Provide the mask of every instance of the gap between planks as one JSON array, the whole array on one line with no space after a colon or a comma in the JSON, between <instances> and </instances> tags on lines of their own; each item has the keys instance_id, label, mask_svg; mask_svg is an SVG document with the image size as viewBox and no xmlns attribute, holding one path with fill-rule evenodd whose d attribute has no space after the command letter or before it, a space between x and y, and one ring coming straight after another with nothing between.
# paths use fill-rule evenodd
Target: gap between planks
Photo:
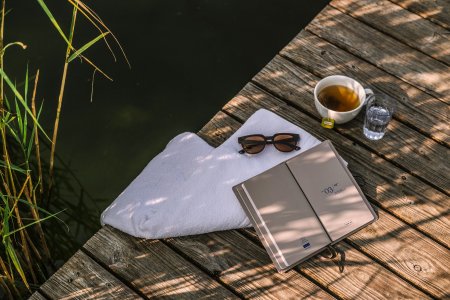
<instances>
[{"instance_id":1,"label":"gap between planks","mask_svg":"<svg viewBox=\"0 0 450 300\"><path fill-rule=\"evenodd\" d=\"M394 166L380 162L376 157L366 157L370 151L368 150L357 150L353 144L354 152L350 160L358 172L367 176L371 175L372 179L377 176L377 169L381 170L379 176L384 177L380 174L391 176L391 178L376 180L373 188L385 182L392 182L392 178L398 178L400 185L396 186L392 183L386 187L384 193L376 193L370 192L368 196L379 199L376 201L385 209L398 218L413 226L436 242L449 249L448 236L446 232L450 231L447 219L450 198L436 191L432 191L426 184L418 179L409 178L405 177L400 170L396 171ZM410 205L408 198L404 198L404 190L409 190L410 198L417 197L412 203L417 202L423 204L419 206L415 205ZM328 131L324 131L319 135L326 139L334 139L332 138L340 132L333 133ZM259 90L278 101L283 101L279 98L270 93L265 90ZM300 106L301 113L313 118L315 123L320 123L320 120L303 111ZM310 132L314 132L314 127L310 127ZM282 102L288 105L292 105L290 102ZM401 198L395 202L390 199L392 199ZM382 197L385 192L388 196ZM401 188L401 193L396 191ZM396 203L392 208L392 202ZM365 193L369 191L366 188ZM279 86L283 89L283 85Z\"/></svg>"},{"instance_id":2,"label":"gap between planks","mask_svg":"<svg viewBox=\"0 0 450 300\"><path fill-rule=\"evenodd\" d=\"M356 290L370 289L367 291L371 297L386 297L386 295L377 294L376 289L372 290L369 287L372 283L376 285L381 283L377 279L366 287L358 285L362 283L358 277L349 279L348 276L354 277L354 270L343 275L336 272L331 276L332 272L328 267L328 272L323 269L327 269L326 262L319 262L316 255L316 257L301 264L301 268L295 268L306 275L312 276L316 280L322 284L324 284L330 288L333 282L339 282L342 278L346 278L344 282L341 282L333 287L333 291L342 297L347 298L354 298L348 294L342 294L348 285L353 285ZM211 122L210 127L215 127L222 122L223 123L227 123L226 130L220 129L214 130L214 128L208 130L207 126L201 131L210 132L214 132L214 140L209 139L207 135L201 135L208 143L216 147L217 145L216 137L221 135L225 136L219 140L221 142L246 120L236 116L233 118L229 117L230 112L225 110L227 113L222 114L226 116L221 116L219 112ZM373 264L369 267L368 263L374 261L361 252L349 246L345 246L345 243L340 243L341 247L343 245L349 255L350 260L361 262L365 262L366 267L358 267L360 271L369 274L380 272L379 268L385 269L385 267L378 263ZM390 272L386 268L386 271L381 271L384 275L382 277L391 279L389 281L395 281ZM396 296L391 295L393 298L406 296L401 294L402 289L398 285L398 289L400 294ZM231 130L228 125L232 123L236 123ZM374 271L374 266L378 265L378 271ZM232 119L233 122L225 121L226 118ZM402 282L402 279L395 277L398 280ZM416 295L415 297L423 297L424 295L420 296ZM367 294L363 297L369 297ZM337 267L336 261L334 266ZM236 117L239 121L235 121ZM213 121L217 119L220 121ZM357 294L351 294L354 296Z\"/></svg>"},{"instance_id":3,"label":"gap between planks","mask_svg":"<svg viewBox=\"0 0 450 300\"><path fill-rule=\"evenodd\" d=\"M399 79L379 68L330 43L311 32L303 30L286 46L280 51L279 55L293 64L309 72L299 74L300 81L307 83L314 80L308 73L312 74L319 78L331 75L342 74L355 78L363 84L371 88L376 92L384 93L396 100L398 108L394 115L395 119L450 149L450 129L447 125L449 121L450 109L448 105L430 95Z\"/></svg>"},{"instance_id":4,"label":"gap between planks","mask_svg":"<svg viewBox=\"0 0 450 300\"><path fill-rule=\"evenodd\" d=\"M380 212L380 220L369 226L367 230L363 230L353 236L351 240L357 243L364 253L370 254L380 258L381 260L386 259L391 262L387 266L390 270L404 278L409 282L414 282L416 287L420 287L428 293L437 297L442 296L444 283L447 279L442 274L448 266L435 260L448 259L446 248L425 236L420 232L387 213L383 209ZM244 120L248 118L250 114L261 106L276 112L292 122L298 124L299 120L303 128L317 134L323 138L323 134L319 134L315 132L319 126L313 126L312 123L319 123L316 121L308 121L310 118L294 108L282 103L280 100L268 100L272 97L260 90L253 93L255 97L245 100L245 97L252 97L252 92L248 90L249 84L233 100L228 103L224 109ZM433 270L434 274L432 283L425 274L411 274L411 270L418 264L417 268L424 268L429 271ZM370 233L375 227L380 234L393 242L382 244L381 249L376 243L382 242L385 238L381 239L374 239ZM402 248L409 249L410 255L402 252L397 254L397 259L394 255L396 245L403 245ZM400 258L406 261L414 260L418 263L414 265L403 265L403 263L398 264ZM426 257L419 252L428 248ZM324 131L332 135L338 135L332 131ZM418 247L422 249L417 253ZM336 148L342 148L338 144ZM256 105L254 102L261 103Z\"/></svg>"},{"instance_id":5,"label":"gap between planks","mask_svg":"<svg viewBox=\"0 0 450 300\"><path fill-rule=\"evenodd\" d=\"M233 299L239 297L230 290L222 285L213 278L169 247L161 240L152 240L133 237L109 226L104 226L82 247L97 263L123 281L131 288L138 291L142 297L148 298L157 297L193 299L213 296L226 299Z\"/></svg>"},{"instance_id":6,"label":"gap between planks","mask_svg":"<svg viewBox=\"0 0 450 300\"><path fill-rule=\"evenodd\" d=\"M447 0L389 0L407 10L408 10L421 16L421 17L441 26L446 29L450 29L450 2Z\"/></svg>"},{"instance_id":7,"label":"gap between planks","mask_svg":"<svg viewBox=\"0 0 450 300\"><path fill-rule=\"evenodd\" d=\"M142 297L102 267L90 257L83 252L79 250L57 271L40 287L39 292L51 299L74 298L88 298L92 297L100 298L102 297L112 299L142 299Z\"/></svg>"},{"instance_id":8,"label":"gap between planks","mask_svg":"<svg viewBox=\"0 0 450 300\"><path fill-rule=\"evenodd\" d=\"M383 69L389 73L408 83L412 84L425 92L446 103L450 103L450 88L447 84L450 80L450 76L447 65L429 57L414 49L396 40L350 16L328 5L305 27L310 31L333 44L345 49L364 60ZM379 45L383 45L382 51L380 51ZM413 66L410 62L414 62Z\"/></svg>"},{"instance_id":9,"label":"gap between planks","mask_svg":"<svg viewBox=\"0 0 450 300\"><path fill-rule=\"evenodd\" d=\"M448 66L450 65L450 32L438 25L387 0L380 0L376 1L370 0L332 0L329 5L373 28L411 47L432 58L444 63Z\"/></svg>"},{"instance_id":10,"label":"gap between planks","mask_svg":"<svg viewBox=\"0 0 450 300\"><path fill-rule=\"evenodd\" d=\"M334 130L350 139L424 182L448 196L450 187L445 175L450 172L449 167L446 163L449 158L450 149L432 140L421 135L412 129L395 120L391 121L389 131L383 139L383 143L369 141L363 136L361 128L354 123L363 124L363 114L359 114L352 122L344 125L336 126ZM275 57L265 68L252 79L253 83L266 92L301 110L314 119L320 119L315 109L312 91L315 84L319 79L289 61Z\"/></svg>"}]
</instances>

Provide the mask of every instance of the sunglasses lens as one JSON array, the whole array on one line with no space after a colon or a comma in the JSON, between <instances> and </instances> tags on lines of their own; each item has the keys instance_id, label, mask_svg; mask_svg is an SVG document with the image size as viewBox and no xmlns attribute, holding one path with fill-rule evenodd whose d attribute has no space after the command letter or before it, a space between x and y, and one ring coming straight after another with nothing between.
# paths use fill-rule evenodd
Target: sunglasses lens
<instances>
[{"instance_id":1,"label":"sunglasses lens","mask_svg":"<svg viewBox=\"0 0 450 300\"><path fill-rule=\"evenodd\" d=\"M258 136L254 135L256 136L249 136L240 142L242 146L244 151L249 154L255 154L261 152L265 147L265 138L262 136Z\"/></svg>"},{"instance_id":2,"label":"sunglasses lens","mask_svg":"<svg viewBox=\"0 0 450 300\"><path fill-rule=\"evenodd\" d=\"M298 136L289 134L280 134L275 136L273 140L275 148L282 152L290 152L297 148L297 144L299 139Z\"/></svg>"}]
</instances>

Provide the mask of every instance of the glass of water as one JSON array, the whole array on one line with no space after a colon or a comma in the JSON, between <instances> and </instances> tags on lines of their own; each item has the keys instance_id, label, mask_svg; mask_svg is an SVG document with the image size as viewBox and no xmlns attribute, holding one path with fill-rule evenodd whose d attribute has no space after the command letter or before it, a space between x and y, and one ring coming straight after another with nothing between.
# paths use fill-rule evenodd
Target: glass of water
<instances>
[{"instance_id":1,"label":"glass of water","mask_svg":"<svg viewBox=\"0 0 450 300\"><path fill-rule=\"evenodd\" d=\"M396 107L394 100L386 95L382 94L375 94L367 101L366 111L363 130L364 134L368 139L373 140L377 140L381 139L384 135L386 131L388 125L392 117Z\"/></svg>"}]
</instances>

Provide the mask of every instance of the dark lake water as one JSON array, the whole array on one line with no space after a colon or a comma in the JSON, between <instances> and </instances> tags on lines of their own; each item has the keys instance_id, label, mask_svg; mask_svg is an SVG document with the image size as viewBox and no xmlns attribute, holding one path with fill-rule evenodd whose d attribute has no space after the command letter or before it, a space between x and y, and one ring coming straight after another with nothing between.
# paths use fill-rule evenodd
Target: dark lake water
<instances>
[{"instance_id":1,"label":"dark lake water","mask_svg":"<svg viewBox=\"0 0 450 300\"><path fill-rule=\"evenodd\" d=\"M330 1L319 0L309 1L290 0L278 1L236 0L232 1L180 0L173 1L137 0L130 1L99 0L87 2L102 18L119 39L125 50L132 65L130 70L116 47L118 59L116 64L103 43L99 44L88 50L87 55L114 79L112 83L96 74L93 101L90 100L92 71L87 65L77 62L70 64L57 146L58 159L57 186L51 207L53 211L65 210L60 217L69 225L70 232L60 222L47 222L48 237L55 259L61 263L76 251L100 227L99 218L101 212L133 179L156 154L161 151L171 138L184 131L197 131L230 99ZM35 0L14 0L7 3L12 10L7 16L5 32L7 41L21 40L29 46L26 51L10 49L5 59L7 72L22 80L27 61L31 72L39 68L41 73L37 99L45 99L43 124L51 133L65 53L65 45ZM64 0L47 0L47 4L67 31L72 7ZM79 47L98 34L84 22L80 22L75 35L75 45Z\"/></svg>"}]
</instances>

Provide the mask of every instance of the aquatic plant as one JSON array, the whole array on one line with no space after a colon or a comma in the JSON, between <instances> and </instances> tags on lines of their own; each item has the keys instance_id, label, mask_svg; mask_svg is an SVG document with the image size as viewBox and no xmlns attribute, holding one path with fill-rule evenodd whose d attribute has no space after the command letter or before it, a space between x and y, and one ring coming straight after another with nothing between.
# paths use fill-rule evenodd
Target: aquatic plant
<instances>
[{"instance_id":1,"label":"aquatic plant","mask_svg":"<svg viewBox=\"0 0 450 300\"><path fill-rule=\"evenodd\" d=\"M83 54L88 49L103 39L115 60L114 54L106 38L111 36L125 55L116 38L93 10L79 0L68 0L72 7L72 17L69 30L66 34L44 0L36 0L67 46L63 62L63 70L60 83L52 135L47 134L39 122L43 109L43 102L36 99L39 80L39 70L32 72L32 77L27 67L24 73L23 81L19 84L8 76L5 66L5 56L10 47L27 48L23 42L4 43L4 33L6 10L6 0L2 0L0 31L0 150L0 234L2 241L0 248L0 286L4 296L13 299L27 295L49 275L45 265L49 263L50 253L46 241L46 233L40 223L50 218L57 218L57 214L46 211L44 203L49 200L54 179L56 145L62 105L69 66L73 62L79 60L86 62L93 68L93 77L97 72L112 80L105 72ZM75 30L78 14L87 19L100 34L77 49L74 45ZM40 146L42 141L51 146L47 164Z\"/></svg>"}]
</instances>

